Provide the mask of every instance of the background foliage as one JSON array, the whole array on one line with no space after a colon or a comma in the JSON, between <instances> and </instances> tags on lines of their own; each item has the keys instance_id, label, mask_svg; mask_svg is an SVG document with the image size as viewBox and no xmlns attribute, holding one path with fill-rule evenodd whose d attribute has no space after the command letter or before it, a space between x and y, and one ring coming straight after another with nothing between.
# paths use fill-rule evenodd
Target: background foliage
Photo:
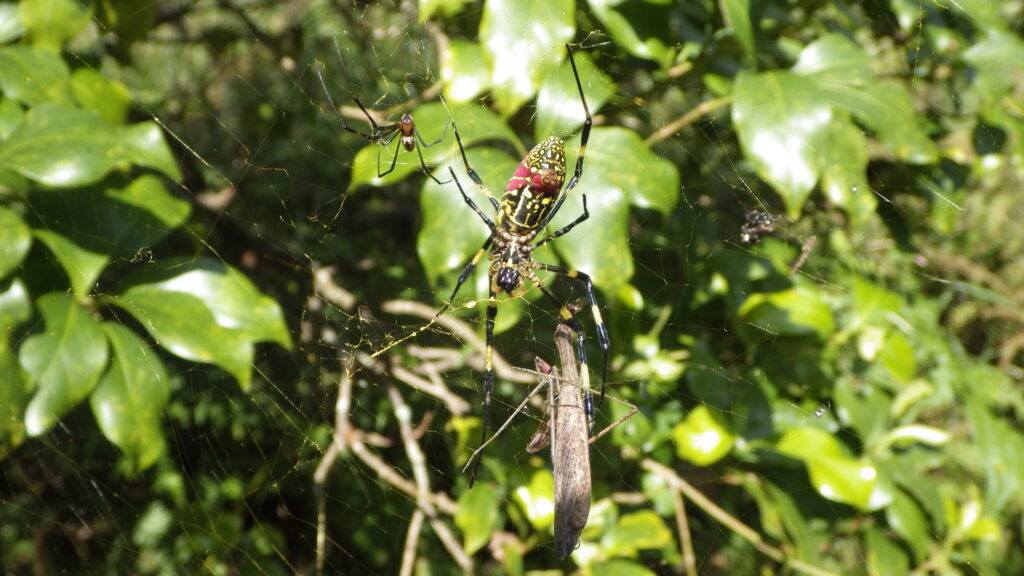
<instances>
[{"instance_id":1,"label":"background foliage","mask_svg":"<svg viewBox=\"0 0 1024 576\"><path fill-rule=\"evenodd\" d=\"M416 572L680 574L1010 574L1022 572L1022 296L1024 121L1024 1L620 1L214 2L30 0L0 4L0 560L5 573L314 573L318 505L324 516L326 573L397 573L404 549L416 550ZM593 275L613 341L609 393L637 405L641 412L594 446L594 508L580 548L565 562L552 554L549 462L524 454L527 418L486 452L481 479L471 491L459 470L479 438L479 300L486 297L487 275L479 269L444 325L368 357L426 323L401 301L439 305L486 233L454 188L425 178L414 154L401 152L394 172L377 177L393 154L339 128L369 129L349 93L388 119L412 111L427 142L447 136L423 154L443 180L450 164L464 186L469 183L446 126L456 120L472 166L499 192L525 151L548 134L572 135L584 119L564 49L574 42L588 104L596 116L582 181L552 226L575 219L585 192L591 219L535 255ZM500 306L497 351L513 366L531 367L533 355L551 357L555 313L532 293ZM776 214L777 230L755 246L741 243L741 228L751 211ZM495 419L522 398L527 375L501 370ZM578 285L551 278L561 298L582 297ZM601 407L598 426L625 413L611 400ZM444 400L414 382L439 382L456 393ZM354 380L342 377L346 363L360 367Z\"/></svg>"}]
</instances>

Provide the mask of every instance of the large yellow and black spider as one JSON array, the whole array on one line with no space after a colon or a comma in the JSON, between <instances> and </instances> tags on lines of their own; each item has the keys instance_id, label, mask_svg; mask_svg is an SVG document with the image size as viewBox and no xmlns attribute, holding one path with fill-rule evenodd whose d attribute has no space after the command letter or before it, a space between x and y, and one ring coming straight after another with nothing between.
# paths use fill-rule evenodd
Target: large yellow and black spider
<instances>
[{"instance_id":1,"label":"large yellow and black spider","mask_svg":"<svg viewBox=\"0 0 1024 576\"><path fill-rule=\"evenodd\" d=\"M583 213L567 225L535 241L561 207L570 191L576 186L582 174L585 152L592 125L592 119L585 97L571 48L565 45L585 113L585 119L580 136L580 145L574 173L563 190L566 174L565 143L560 137L550 136L535 146L515 170L499 202L487 189L479 176L470 166L461 142L457 126L453 123L456 138L468 175L487 195L497 212L494 220L484 214L463 189L453 170L449 169L467 205L474 210L490 231L488 238L462 271L451 295L436 315L441 315L449 308L462 286L485 254L491 262L489 270L490 284L486 316L485 340L486 344L483 395L483 423L482 442L487 440L490 406L494 385L493 354L493 335L499 294L504 293L513 299L522 295L530 285L536 286L559 310L560 320L574 329L578 340L577 350L581 371L586 372L585 334L574 315L536 275L536 271L547 271L583 282L590 305L603 355L603 370L601 384L602 400L607 375L610 340L597 303L591 278L587 274L570 268L538 262L532 259L532 253L541 246L567 233L588 218L586 195L582 195ZM585 390L584 406L588 421L592 421L594 408L590 390ZM470 482L475 479L476 470L474 466Z\"/></svg>"}]
</instances>

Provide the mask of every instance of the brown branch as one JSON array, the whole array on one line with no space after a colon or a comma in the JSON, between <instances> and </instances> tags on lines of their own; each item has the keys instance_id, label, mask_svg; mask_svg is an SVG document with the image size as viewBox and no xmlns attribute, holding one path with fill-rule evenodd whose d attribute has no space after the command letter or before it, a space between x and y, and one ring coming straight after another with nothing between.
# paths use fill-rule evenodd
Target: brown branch
<instances>
[{"instance_id":1,"label":"brown branch","mask_svg":"<svg viewBox=\"0 0 1024 576\"><path fill-rule=\"evenodd\" d=\"M664 126L647 137L644 143L648 146L658 143L674 135L683 128L691 124L701 117L732 103L733 97L730 96L702 102L696 107L692 109L676 120Z\"/></svg>"}]
</instances>

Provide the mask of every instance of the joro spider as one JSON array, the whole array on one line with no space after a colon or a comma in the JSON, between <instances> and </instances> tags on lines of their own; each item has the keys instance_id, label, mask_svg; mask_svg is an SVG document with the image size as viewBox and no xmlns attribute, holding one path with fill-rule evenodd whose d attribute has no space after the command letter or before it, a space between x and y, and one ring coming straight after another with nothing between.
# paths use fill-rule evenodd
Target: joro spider
<instances>
[{"instance_id":1,"label":"joro spider","mask_svg":"<svg viewBox=\"0 0 1024 576\"><path fill-rule=\"evenodd\" d=\"M453 124L457 143L468 175L487 195L497 212L494 220L484 214L463 189L451 166L449 170L467 205L474 210L490 231L488 238L462 271L451 295L436 315L441 315L449 308L462 286L485 254L491 262L489 270L490 284L486 316L485 340L486 344L485 360L482 443L487 440L490 406L494 386L493 353L493 335L499 294L504 293L512 299L521 296L528 288L527 281L538 288L559 310L560 320L570 326L577 334L577 352L581 371L588 370L585 349L586 336L571 310L537 277L536 271L547 271L582 282L590 305L603 358L601 396L603 400L609 360L610 340L597 303L591 278L585 273L566 267L538 262L531 258L536 249L565 234L589 218L586 195L582 195L583 213L567 225L534 242L561 207L570 191L576 186L582 174L585 152L592 125L592 120L570 46L565 44L585 114L575 171L563 190L562 186L566 176L565 143L560 137L550 136L535 146L522 161L510 179L500 201L496 200L469 164L457 127ZM594 407L590 390L585 390L584 408L588 423L593 420ZM471 473L470 486L474 482L480 459Z\"/></svg>"},{"instance_id":2,"label":"joro spider","mask_svg":"<svg viewBox=\"0 0 1024 576\"><path fill-rule=\"evenodd\" d=\"M423 172L439 185L446 184L451 181L440 181L429 171L422 154L420 147L429 148L441 142L446 136L450 120L445 124L441 137L428 144L417 129L412 115L405 112L397 122L380 126L374 119L355 94L350 92L350 96L363 113L372 128L371 133L365 133L348 126L339 113L339 121L343 129L387 149L398 135L400 146L396 146L392 161L388 169L382 172L380 168L380 150L377 157L378 173L378 178L382 178L392 172L396 168L398 154L402 148L409 152L416 150ZM337 110L321 74L317 72L319 78L330 105Z\"/></svg>"}]
</instances>

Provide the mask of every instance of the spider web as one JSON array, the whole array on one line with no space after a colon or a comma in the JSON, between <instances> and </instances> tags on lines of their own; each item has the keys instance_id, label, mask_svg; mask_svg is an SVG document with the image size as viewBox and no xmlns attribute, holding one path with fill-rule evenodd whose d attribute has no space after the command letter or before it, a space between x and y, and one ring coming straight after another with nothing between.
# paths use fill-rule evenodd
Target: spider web
<instances>
[{"instance_id":1,"label":"spider web","mask_svg":"<svg viewBox=\"0 0 1024 576\"><path fill-rule=\"evenodd\" d=\"M344 7L319 3L300 15L273 5L229 9L203 4L179 9L132 53L133 66L78 61L128 84L145 115L159 121L185 165L179 195L192 199L195 222L178 241L243 271L283 306L297 347L293 352L264 344L256 351L256 385L246 394L218 368L167 358L176 374L165 426L172 457L141 476L127 479L100 463L117 461L116 449L99 441L87 415L76 413L52 432L21 447L4 476L4 526L48 523L35 548L14 553L20 570L47 571L45 556L74 559L81 573L107 572L119 563L137 573L173 573L179 565L217 572L314 573L318 546L324 551L326 573L368 574L397 571L411 526L423 522L416 552L429 565L460 567L445 538L459 539L454 525L417 512L417 487L445 496L429 501L438 515L451 514L457 494L467 494L459 460L479 444L484 304L477 296L486 260L450 312L415 337L394 345L424 327L450 292L459 264L432 286L417 252L422 176L419 172L389 187L346 188L354 157L369 143L341 129L338 109L348 125L363 132L371 129L350 102L351 92L389 123L437 93L439 41L470 32L417 23L409 3L367 2ZM723 317L694 312L695 270L725 259L756 260L783 253L794 266L802 248L811 253L793 274L832 293L851 290L818 253L829 222L788 219L780 199L743 159L732 135L721 133L728 113L720 110L661 143L656 151L681 169L684 184L677 208L668 218L646 209L632 213L630 243L636 267L633 284L644 287L644 309L632 310L614 295L598 293L612 332L613 374L606 391L649 410L621 428L646 425L665 431L697 406L719 409L749 442L767 436L774 425L795 421L852 436L832 407L829 390L785 389L771 407L762 396L773 355L786 355L786 339L751 322L739 357L737 311ZM551 339L558 314L533 290L519 302L499 305L498 374L491 413L491 430L501 424L535 381L532 358L558 359ZM550 463L523 450L546 411L541 394L485 454L477 494L498 498L509 510L525 506L520 494ZM667 503L645 501L636 475L622 471L618 446L597 444L591 452L603 505L659 510ZM662 103L648 109L637 100L618 98L601 107L600 116L647 126L666 126L678 111ZM920 204L897 200L913 186L873 189L884 218L895 227L924 218ZM777 228L757 246L742 242L740 231L750 211L773 214ZM731 532L705 517L693 521L706 540L731 539ZM591 318L583 313L593 380L601 359ZM706 467L689 478L697 486L740 482ZM566 301L585 296L570 280L542 277ZM686 370L686 379L635 375L642 367ZM529 104L512 120L528 140L532 109ZM454 226L483 226L466 207L451 218ZM938 184L934 191L956 220L962 208ZM606 401L596 417L602 427L622 412ZM340 422L349 430L347 450L331 451ZM579 241L598 231L582 228L552 243ZM947 270L925 265L918 273L944 282ZM558 262L558 248L537 251L537 261ZM491 555L516 536L503 533L493 537ZM415 153L400 151L397 163L420 165ZM610 50L613 66L630 66L620 51ZM716 149L721 156L711 163L700 150ZM722 561L696 550L701 564ZM704 165L715 166L710 173L686 173ZM389 165L395 141L379 161ZM659 354L642 360L645 345ZM217 33L233 38L226 50ZM654 563L656 573L678 573ZM331 93L323 94L317 70Z\"/></svg>"}]
</instances>

